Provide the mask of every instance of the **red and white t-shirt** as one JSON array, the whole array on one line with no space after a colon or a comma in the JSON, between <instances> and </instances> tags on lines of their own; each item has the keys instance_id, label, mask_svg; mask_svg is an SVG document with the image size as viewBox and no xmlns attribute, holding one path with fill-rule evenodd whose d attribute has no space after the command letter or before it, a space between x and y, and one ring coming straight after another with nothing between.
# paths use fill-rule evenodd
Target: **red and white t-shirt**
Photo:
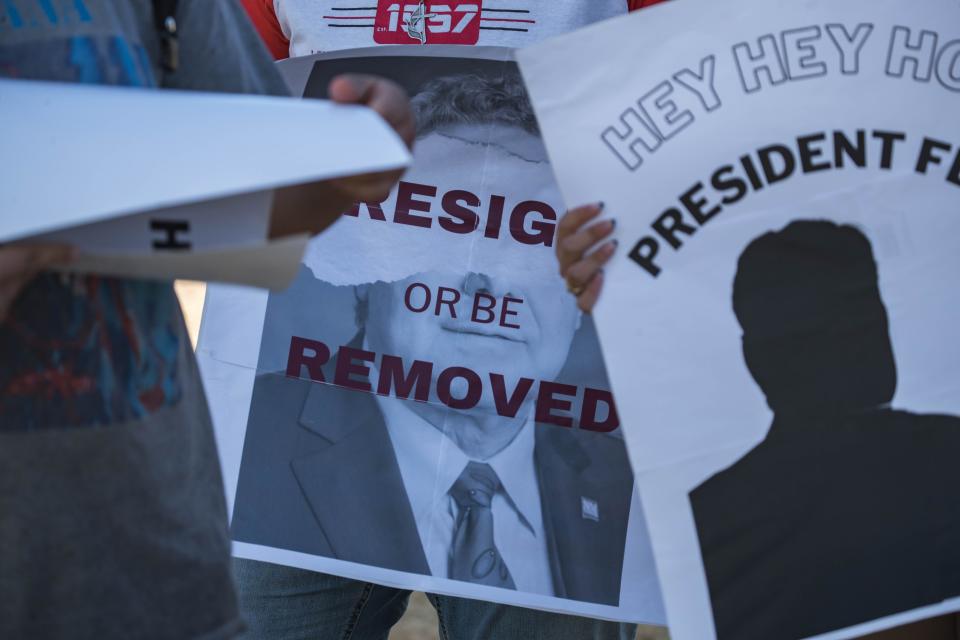
<instances>
[{"instance_id":1,"label":"red and white t-shirt","mask_svg":"<svg viewBox=\"0 0 960 640\"><path fill-rule=\"evenodd\" d=\"M343 49L389 44L450 44L519 47L664 0L307 0L243 0L244 5L261 35L277 59Z\"/></svg>"}]
</instances>

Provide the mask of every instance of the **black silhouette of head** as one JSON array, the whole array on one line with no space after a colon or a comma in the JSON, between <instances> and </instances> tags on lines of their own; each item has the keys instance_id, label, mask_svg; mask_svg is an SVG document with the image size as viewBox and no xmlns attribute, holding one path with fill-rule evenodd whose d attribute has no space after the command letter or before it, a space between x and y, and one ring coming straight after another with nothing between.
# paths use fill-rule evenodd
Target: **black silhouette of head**
<instances>
[{"instance_id":1,"label":"black silhouette of head","mask_svg":"<svg viewBox=\"0 0 960 640\"><path fill-rule=\"evenodd\" d=\"M891 402L896 386L896 369L889 337L887 314L879 293L877 270L869 240L856 228L825 221L799 220L776 232L767 233L753 240L741 254L733 289L733 309L743 330L743 351L748 369L765 394L770 408L778 415L829 415L873 408Z\"/></svg>"}]
</instances>

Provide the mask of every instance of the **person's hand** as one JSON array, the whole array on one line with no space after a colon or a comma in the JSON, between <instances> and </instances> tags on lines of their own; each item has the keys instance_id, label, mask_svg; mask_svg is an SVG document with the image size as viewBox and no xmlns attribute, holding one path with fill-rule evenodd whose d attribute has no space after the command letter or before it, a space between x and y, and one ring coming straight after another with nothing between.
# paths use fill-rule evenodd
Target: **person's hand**
<instances>
[{"instance_id":1,"label":"person's hand","mask_svg":"<svg viewBox=\"0 0 960 640\"><path fill-rule=\"evenodd\" d=\"M603 203L570 209L559 222L555 247L560 266L560 272L566 281L568 290L577 298L578 307L585 312L590 312L596 303L603 284L603 267L613 255L618 244L615 239L602 242L611 235L615 227L615 221L610 219L589 223L597 218L603 210Z\"/></svg>"},{"instance_id":2,"label":"person's hand","mask_svg":"<svg viewBox=\"0 0 960 640\"><path fill-rule=\"evenodd\" d=\"M373 76L354 74L335 76L328 88L328 94L334 102L367 106L379 114L396 132L407 145L412 148L416 132L416 127L408 96L404 90L394 82ZM385 199L393 187L403 174L403 170L389 171L348 177L332 182L336 187L340 189L353 201L370 201L379 202Z\"/></svg>"},{"instance_id":3,"label":"person's hand","mask_svg":"<svg viewBox=\"0 0 960 640\"><path fill-rule=\"evenodd\" d=\"M23 288L41 271L51 266L68 262L74 257L75 251L72 247L63 245L1 245L0 250L0 321L4 320L12 305Z\"/></svg>"},{"instance_id":4,"label":"person's hand","mask_svg":"<svg viewBox=\"0 0 960 640\"><path fill-rule=\"evenodd\" d=\"M302 232L320 233L338 219L342 213L359 201L382 202L403 174L402 169L353 176L276 189L274 199L269 234L272 239ZM329 85L328 96L337 103L364 105L376 111L398 134L408 147L412 147L415 136L415 123L408 96L400 86L388 80L369 75L348 74L335 77Z\"/></svg>"}]
</instances>

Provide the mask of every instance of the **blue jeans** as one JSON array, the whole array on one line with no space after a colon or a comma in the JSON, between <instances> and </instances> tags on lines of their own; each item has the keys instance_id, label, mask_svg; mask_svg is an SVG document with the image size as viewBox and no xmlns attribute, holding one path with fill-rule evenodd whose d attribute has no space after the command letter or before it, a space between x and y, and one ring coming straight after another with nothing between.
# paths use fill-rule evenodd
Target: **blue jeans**
<instances>
[{"instance_id":1,"label":"blue jeans","mask_svg":"<svg viewBox=\"0 0 960 640\"><path fill-rule=\"evenodd\" d=\"M234 563L243 614L249 627L248 640L387 640L390 629L402 617L411 592L289 567L236 558ZM552 613L461 598L428 594L428 598L438 612L440 640L634 640L637 626Z\"/></svg>"}]
</instances>

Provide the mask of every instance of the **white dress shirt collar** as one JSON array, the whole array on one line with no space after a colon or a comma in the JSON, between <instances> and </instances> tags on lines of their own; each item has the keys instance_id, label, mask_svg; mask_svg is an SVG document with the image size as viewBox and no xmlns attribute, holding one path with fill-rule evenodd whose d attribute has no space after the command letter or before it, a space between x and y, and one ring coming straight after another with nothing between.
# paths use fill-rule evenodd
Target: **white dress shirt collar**
<instances>
[{"instance_id":1,"label":"white dress shirt collar","mask_svg":"<svg viewBox=\"0 0 960 640\"><path fill-rule=\"evenodd\" d=\"M449 491L471 459L448 437L416 413L409 400L375 396L384 417L421 542L432 576L448 577L450 556L459 510ZM534 455L536 423L528 419L510 444L488 460L477 460L489 464L498 475L502 486L492 498L495 543L506 562L518 590L550 596L555 595L548 543L543 519L539 484Z\"/></svg>"},{"instance_id":2,"label":"white dress shirt collar","mask_svg":"<svg viewBox=\"0 0 960 640\"><path fill-rule=\"evenodd\" d=\"M378 396L377 401L385 420L415 519L429 518L445 501L451 488L471 459L452 440L409 407L409 401ZM500 480L502 490L527 527L536 535L542 528L535 525L542 520L541 501L534 459L535 425L528 419L508 446L487 460L475 460L491 465Z\"/></svg>"}]
</instances>

